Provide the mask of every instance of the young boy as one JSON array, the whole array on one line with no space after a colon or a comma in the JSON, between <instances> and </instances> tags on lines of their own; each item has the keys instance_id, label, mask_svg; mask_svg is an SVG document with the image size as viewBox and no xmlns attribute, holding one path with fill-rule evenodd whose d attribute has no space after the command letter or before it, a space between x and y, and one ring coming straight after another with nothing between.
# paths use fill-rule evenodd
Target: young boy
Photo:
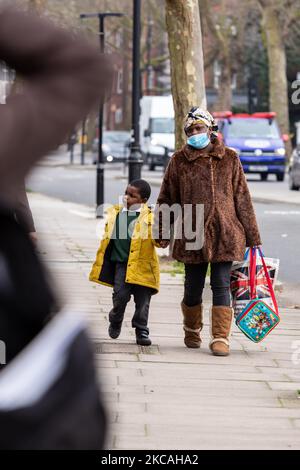
<instances>
[{"instance_id":1,"label":"young boy","mask_svg":"<svg viewBox=\"0 0 300 470\"><path fill-rule=\"evenodd\" d=\"M147 346L152 345L149 337L148 318L151 295L157 293L159 288L159 263L155 248L156 244L152 237L153 215L150 208L146 205L151 193L150 185L144 180L133 180L127 187L123 200L124 204L111 207L108 211L108 217L105 229L105 233L100 245L95 262L90 273L90 280L95 282L113 287L113 307L109 314L109 336L114 339L118 338L120 334L126 306L133 294L135 304L135 311L132 321L132 327L136 329L136 344Z\"/></svg>"}]
</instances>

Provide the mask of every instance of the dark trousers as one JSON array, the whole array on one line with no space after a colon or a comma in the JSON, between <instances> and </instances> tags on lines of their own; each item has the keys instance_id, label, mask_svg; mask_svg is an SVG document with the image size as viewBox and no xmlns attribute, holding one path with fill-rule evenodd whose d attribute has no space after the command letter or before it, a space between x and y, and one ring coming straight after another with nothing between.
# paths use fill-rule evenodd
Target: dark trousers
<instances>
[{"instance_id":1,"label":"dark trousers","mask_svg":"<svg viewBox=\"0 0 300 470\"><path fill-rule=\"evenodd\" d=\"M113 301L113 308L109 314L109 321L114 325L121 326L127 304L130 300L132 294L133 295L135 304L135 312L132 321L132 327L140 331L145 331L149 334L148 323L149 309L151 297L153 293L153 289L143 286L127 283L125 282L126 276L127 263L116 263L115 272L115 277L113 293L112 297Z\"/></svg>"},{"instance_id":2,"label":"dark trousers","mask_svg":"<svg viewBox=\"0 0 300 470\"><path fill-rule=\"evenodd\" d=\"M194 306L202 303L202 295L205 284L205 280L208 266L208 263L200 263L198 264L185 264L185 273L184 296L183 303L188 306ZM221 305L226 306L231 306L230 283L230 274L232 262L219 262L217 263L211 263L211 270L210 283L213 295L213 306Z\"/></svg>"}]
</instances>

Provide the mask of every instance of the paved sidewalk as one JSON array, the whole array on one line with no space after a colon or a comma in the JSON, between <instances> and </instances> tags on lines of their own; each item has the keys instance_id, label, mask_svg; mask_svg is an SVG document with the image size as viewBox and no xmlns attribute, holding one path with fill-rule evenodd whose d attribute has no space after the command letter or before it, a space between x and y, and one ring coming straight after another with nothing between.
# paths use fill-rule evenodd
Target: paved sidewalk
<instances>
[{"instance_id":1,"label":"paved sidewalk","mask_svg":"<svg viewBox=\"0 0 300 470\"><path fill-rule=\"evenodd\" d=\"M43 257L46 261L62 295L72 306L75 315L81 313L86 314L95 348L99 375L109 412L110 433L106 447L111 449L300 449L300 333L299 310L281 308L282 322L261 345L252 343L234 327L231 342L232 354L226 358L211 357L208 348L208 318L209 302L205 301L205 323L202 350L190 350L184 347L182 339L183 335L179 305L183 290L182 279L163 275L160 294L153 296L150 319L150 328L153 345L149 348L141 348L135 344L133 331L130 322L134 307L131 303L126 314L124 327L119 340L110 340L107 334L108 314L111 304L111 289L89 283L87 278L97 246L96 227L100 231L103 227L103 221L95 221L92 209L30 193L30 201L37 224ZM210 293L207 286L205 299L209 299Z\"/></svg>"}]
</instances>

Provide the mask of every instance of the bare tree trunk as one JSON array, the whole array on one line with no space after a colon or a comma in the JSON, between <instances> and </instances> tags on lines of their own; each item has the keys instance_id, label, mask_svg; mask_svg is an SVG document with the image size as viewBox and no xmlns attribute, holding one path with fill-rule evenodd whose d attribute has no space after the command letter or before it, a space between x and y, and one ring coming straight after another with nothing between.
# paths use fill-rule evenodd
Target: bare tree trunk
<instances>
[{"instance_id":1,"label":"bare tree trunk","mask_svg":"<svg viewBox=\"0 0 300 470\"><path fill-rule=\"evenodd\" d=\"M270 99L269 97L270 110L276 112L279 125L282 134L289 134L289 119L288 96L288 87L286 71L286 55L278 12L275 6L276 1L270 0L258 0L262 8L263 18L263 25L266 36L269 68L269 83ZM291 144L290 139L286 144L287 155L290 156L291 152Z\"/></svg>"},{"instance_id":2,"label":"bare tree trunk","mask_svg":"<svg viewBox=\"0 0 300 470\"><path fill-rule=\"evenodd\" d=\"M168 35L171 66L171 75L172 91L175 113L175 121L176 149L180 148L185 142L185 136L183 130L183 123L184 117L188 111L193 106L197 106L206 109L206 103L202 41L200 18L200 14L198 4L198 0L166 0L166 23Z\"/></svg>"}]
</instances>

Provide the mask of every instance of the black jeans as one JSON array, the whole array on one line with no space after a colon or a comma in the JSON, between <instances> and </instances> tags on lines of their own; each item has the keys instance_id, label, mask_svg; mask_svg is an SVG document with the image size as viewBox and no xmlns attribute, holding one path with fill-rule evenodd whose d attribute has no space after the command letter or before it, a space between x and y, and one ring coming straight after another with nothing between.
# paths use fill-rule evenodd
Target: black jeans
<instances>
[{"instance_id":1,"label":"black jeans","mask_svg":"<svg viewBox=\"0 0 300 470\"><path fill-rule=\"evenodd\" d=\"M205 283L205 279L208 266L208 263L200 263L198 264L185 264L185 273L184 296L183 303L188 306L194 306L202 303L202 295ZM228 306L231 306L230 284L230 274L232 262L219 262L217 263L211 263L211 272L210 283L213 295L213 306L219 305Z\"/></svg>"},{"instance_id":2,"label":"black jeans","mask_svg":"<svg viewBox=\"0 0 300 470\"><path fill-rule=\"evenodd\" d=\"M113 308L109 314L109 322L116 326L121 326L124 318L124 315L127 304L130 300L132 294L133 295L135 304L135 312L132 321L132 327L140 331L144 331L149 333L148 324L149 309L151 297L153 293L153 289L143 286L127 283L125 282L126 276L127 263L116 263L115 272L114 288L112 297L113 301Z\"/></svg>"}]
</instances>

